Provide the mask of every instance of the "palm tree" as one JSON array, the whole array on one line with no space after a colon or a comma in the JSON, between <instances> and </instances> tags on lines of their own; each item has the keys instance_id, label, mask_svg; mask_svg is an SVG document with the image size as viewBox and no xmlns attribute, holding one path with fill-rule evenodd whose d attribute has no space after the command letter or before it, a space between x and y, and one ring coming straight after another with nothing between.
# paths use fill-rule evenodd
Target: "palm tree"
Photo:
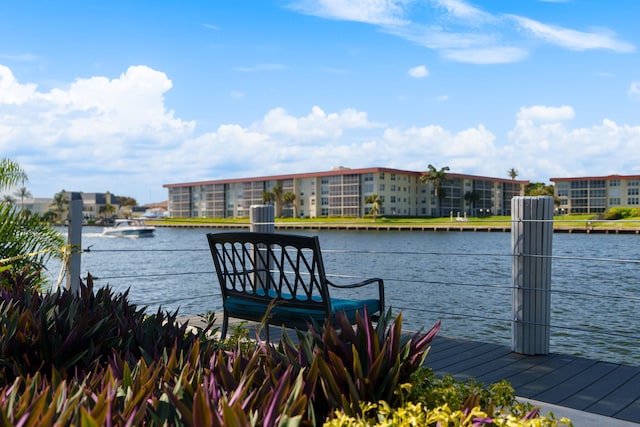
<instances>
[{"instance_id":1,"label":"palm tree","mask_svg":"<svg viewBox=\"0 0 640 427\"><path fill-rule=\"evenodd\" d=\"M421 182L426 183L430 183L434 188L434 195L438 202L437 211L437 215L441 217L440 207L442 200L446 197L446 193L443 187L444 183L448 182L449 179L446 173L449 169L448 165L438 170L432 165L430 163L428 166L429 171L420 177Z\"/></svg>"},{"instance_id":2,"label":"palm tree","mask_svg":"<svg viewBox=\"0 0 640 427\"><path fill-rule=\"evenodd\" d=\"M472 210L472 212L475 211L475 202L476 202L480 199L480 195L474 190L473 191L469 191L465 193L464 198L471 206Z\"/></svg>"},{"instance_id":3,"label":"palm tree","mask_svg":"<svg viewBox=\"0 0 640 427\"><path fill-rule=\"evenodd\" d=\"M32 197L32 196L31 192L25 187L23 186L17 190L14 194L18 197L20 198L21 204L21 209L24 209L24 199Z\"/></svg>"},{"instance_id":4,"label":"palm tree","mask_svg":"<svg viewBox=\"0 0 640 427\"><path fill-rule=\"evenodd\" d=\"M271 204L274 202L275 198L275 196L273 192L269 191L264 191L262 195L262 199L263 203L267 204Z\"/></svg>"},{"instance_id":5,"label":"palm tree","mask_svg":"<svg viewBox=\"0 0 640 427\"><path fill-rule=\"evenodd\" d=\"M9 189L19 183L23 183L28 180L26 173L22 169L19 164L7 158L2 158L0 161L0 191Z\"/></svg>"},{"instance_id":6,"label":"palm tree","mask_svg":"<svg viewBox=\"0 0 640 427\"><path fill-rule=\"evenodd\" d=\"M11 195L5 194L4 196L3 194L2 200L3 204L12 205L14 205L16 201L15 200Z\"/></svg>"},{"instance_id":7,"label":"palm tree","mask_svg":"<svg viewBox=\"0 0 640 427\"><path fill-rule=\"evenodd\" d=\"M513 180L518 176L518 172L517 169L513 168L510 168L507 172L508 176Z\"/></svg>"},{"instance_id":8,"label":"palm tree","mask_svg":"<svg viewBox=\"0 0 640 427\"><path fill-rule=\"evenodd\" d=\"M296 196L293 192L289 191L285 192L282 196L282 200L284 204L289 204L292 206L293 210L293 215L294 219L296 217L295 206L294 202L296 198Z\"/></svg>"},{"instance_id":9,"label":"palm tree","mask_svg":"<svg viewBox=\"0 0 640 427\"><path fill-rule=\"evenodd\" d=\"M3 203L0 207L0 242L5 243L0 246L0 259L4 260L11 259L11 265L0 263L0 270L8 269L17 274L27 270L34 273L36 278L34 284L41 284L45 280L40 273L49 259L54 256L59 257L62 253L61 249L65 243L62 235L35 214L17 209L13 204ZM0 164L0 190L8 189L20 182L28 181L26 174L17 163L9 159L1 159Z\"/></svg>"},{"instance_id":10,"label":"palm tree","mask_svg":"<svg viewBox=\"0 0 640 427\"><path fill-rule=\"evenodd\" d=\"M377 194L372 194L365 199L365 203L372 204L371 210L370 211L373 217L373 222L376 222L377 216L383 202L382 198Z\"/></svg>"},{"instance_id":11,"label":"palm tree","mask_svg":"<svg viewBox=\"0 0 640 427\"><path fill-rule=\"evenodd\" d=\"M58 221L62 221L63 215L69 202L69 201L64 190L60 192L55 194L53 200L51 207L53 207L58 217Z\"/></svg>"},{"instance_id":12,"label":"palm tree","mask_svg":"<svg viewBox=\"0 0 640 427\"><path fill-rule=\"evenodd\" d=\"M109 203L106 204L100 207L99 212L101 214L103 214L103 219L105 214L110 220L114 214L116 210L115 206Z\"/></svg>"},{"instance_id":13,"label":"palm tree","mask_svg":"<svg viewBox=\"0 0 640 427\"><path fill-rule=\"evenodd\" d=\"M275 208L275 215L276 217L280 217L282 216L283 194L283 190L281 186L278 185L274 187L271 190L274 196Z\"/></svg>"}]
</instances>

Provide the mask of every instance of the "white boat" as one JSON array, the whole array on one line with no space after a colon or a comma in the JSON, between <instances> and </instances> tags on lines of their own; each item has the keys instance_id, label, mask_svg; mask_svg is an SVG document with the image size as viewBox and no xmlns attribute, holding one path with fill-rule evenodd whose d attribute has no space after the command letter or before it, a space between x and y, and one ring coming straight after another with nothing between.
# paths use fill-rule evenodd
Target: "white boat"
<instances>
[{"instance_id":1,"label":"white boat","mask_svg":"<svg viewBox=\"0 0 640 427\"><path fill-rule=\"evenodd\" d=\"M116 219L113 227L108 227L104 228L102 234L103 236L122 237L153 237L155 233L155 227L146 225L144 221L140 219Z\"/></svg>"}]
</instances>

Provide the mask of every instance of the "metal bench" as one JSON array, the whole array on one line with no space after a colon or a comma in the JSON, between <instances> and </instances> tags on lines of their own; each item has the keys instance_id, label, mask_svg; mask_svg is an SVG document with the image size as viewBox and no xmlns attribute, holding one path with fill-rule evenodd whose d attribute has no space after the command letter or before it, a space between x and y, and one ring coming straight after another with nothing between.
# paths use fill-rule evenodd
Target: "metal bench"
<instances>
[{"instance_id":1,"label":"metal bench","mask_svg":"<svg viewBox=\"0 0 640 427\"><path fill-rule=\"evenodd\" d=\"M373 319L377 319L384 312L384 284L381 278L370 278L357 283L340 285L330 282L326 276L318 237L278 233L242 232L207 233L209 244L222 294L223 310L222 339L226 336L229 317L267 323L266 334L268 340L268 325L275 325L306 330L312 321L322 324L328 319L333 319L336 312L345 312L353 325L358 311L362 313L365 307ZM377 298L358 299L330 298L329 287L347 289L378 283Z\"/></svg>"}]
</instances>

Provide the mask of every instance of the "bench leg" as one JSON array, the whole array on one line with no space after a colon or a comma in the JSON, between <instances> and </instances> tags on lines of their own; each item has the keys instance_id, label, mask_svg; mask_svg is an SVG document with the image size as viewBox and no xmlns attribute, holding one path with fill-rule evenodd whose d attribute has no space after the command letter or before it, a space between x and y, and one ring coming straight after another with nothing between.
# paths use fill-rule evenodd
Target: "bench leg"
<instances>
[{"instance_id":1,"label":"bench leg","mask_svg":"<svg viewBox=\"0 0 640 427\"><path fill-rule=\"evenodd\" d=\"M223 316L223 321L221 331L221 340L224 340L226 336L228 327L228 317L225 312Z\"/></svg>"}]
</instances>

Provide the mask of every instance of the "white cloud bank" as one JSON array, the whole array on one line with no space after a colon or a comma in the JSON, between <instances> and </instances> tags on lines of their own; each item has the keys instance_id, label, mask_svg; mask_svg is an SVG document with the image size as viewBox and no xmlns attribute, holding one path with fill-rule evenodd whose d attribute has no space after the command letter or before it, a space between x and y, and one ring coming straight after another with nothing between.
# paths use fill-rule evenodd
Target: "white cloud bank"
<instances>
[{"instance_id":1,"label":"white cloud bank","mask_svg":"<svg viewBox=\"0 0 640 427\"><path fill-rule=\"evenodd\" d=\"M0 66L0 151L2 156L17 160L29 174L28 188L36 197L49 197L62 189L87 192L106 191L137 198L141 202L165 200L167 193L161 184L320 171L341 165L355 168L377 166L423 171L428 163L450 167L452 172L503 177L512 166L520 172L519 178L546 182L551 177L640 173L640 126L621 125L608 118L590 127L572 128L570 123L576 114L572 106L524 106L514 113L514 127L507 135L496 135L482 124L471 124L465 129L453 131L431 122L405 128L389 127L368 117L366 112L353 109L325 113L318 105L305 115L295 115L277 106L246 127L233 123L220 124L214 131L196 133L196 122L178 118L164 105L164 95L173 85L165 74L143 66L131 67L118 78L95 77L77 80L64 87L41 93L35 84L18 82L8 68Z\"/></svg>"}]
</instances>

